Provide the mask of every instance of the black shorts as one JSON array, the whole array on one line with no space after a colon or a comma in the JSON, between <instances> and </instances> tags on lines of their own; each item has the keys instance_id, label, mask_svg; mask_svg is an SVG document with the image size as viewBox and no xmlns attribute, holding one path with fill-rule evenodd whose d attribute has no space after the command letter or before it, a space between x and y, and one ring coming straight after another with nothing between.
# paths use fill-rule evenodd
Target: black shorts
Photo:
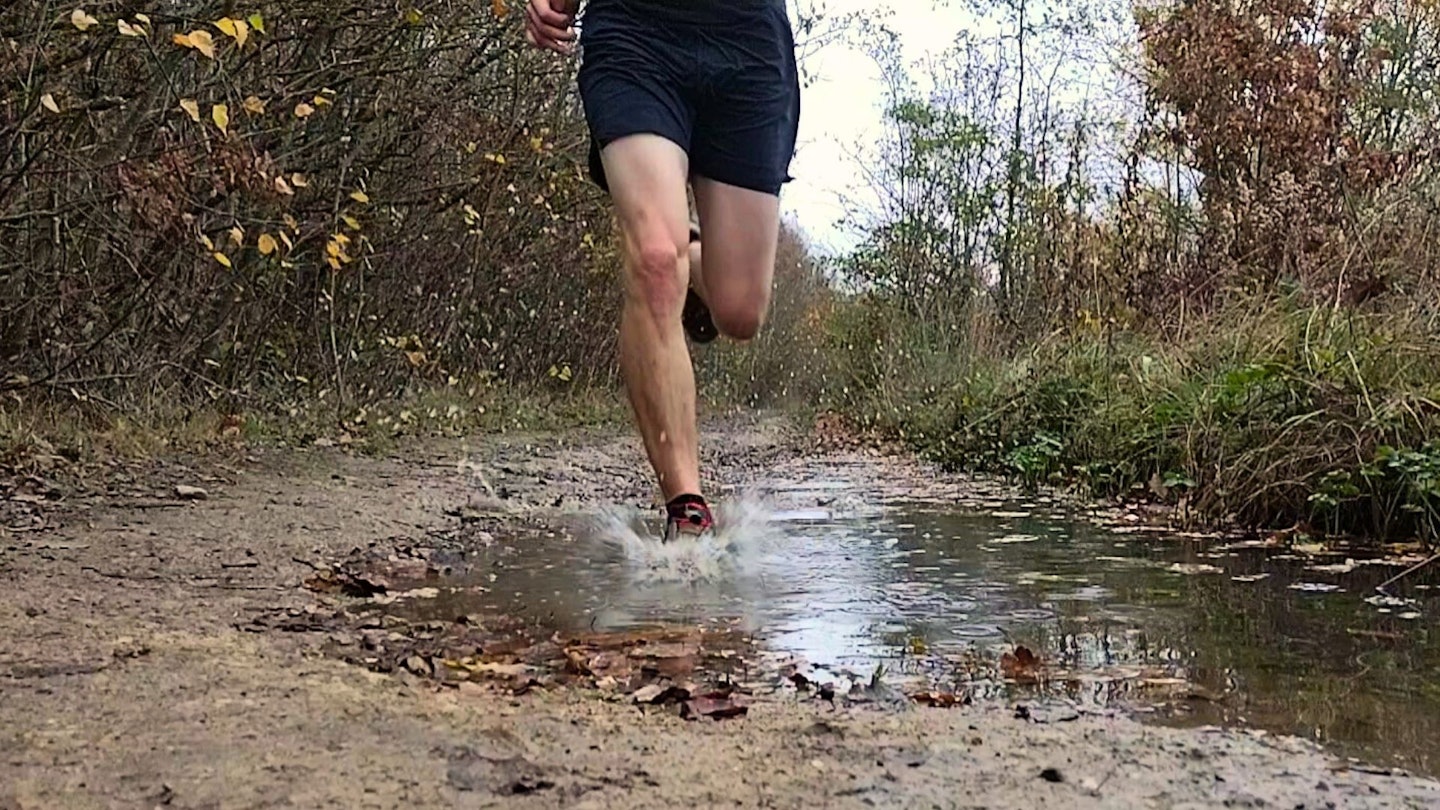
<instances>
[{"instance_id":1,"label":"black shorts","mask_svg":"<svg viewBox=\"0 0 1440 810\"><path fill-rule=\"evenodd\" d=\"M775 195L790 178L789 167L795 146L800 112L800 93L793 35L783 0L590 0L578 21L582 58L578 84L591 137L590 173L596 183L608 191L599 152L613 140L645 132L668 138L687 152L692 175Z\"/></svg>"}]
</instances>

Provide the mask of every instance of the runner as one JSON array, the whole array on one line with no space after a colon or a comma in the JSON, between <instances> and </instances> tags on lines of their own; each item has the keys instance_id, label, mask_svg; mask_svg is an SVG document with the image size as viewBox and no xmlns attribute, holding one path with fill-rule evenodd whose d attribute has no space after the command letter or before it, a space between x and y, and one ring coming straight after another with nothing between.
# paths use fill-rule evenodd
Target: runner
<instances>
[{"instance_id":1,"label":"runner","mask_svg":"<svg viewBox=\"0 0 1440 810\"><path fill-rule=\"evenodd\" d=\"M779 230L779 191L786 181L796 139L800 100L794 41L784 0L589 0L581 14L578 0L528 0L525 36L532 45L569 56L580 45L579 89L592 141L589 164L592 179L610 195L618 218L624 263L624 299L619 338L619 363L636 420L666 508L665 540L702 535L714 525L699 473L695 375L684 335L702 343L722 334L740 342L754 337L768 312ZM690 219L687 181L694 197L699 226Z\"/></svg>"}]
</instances>

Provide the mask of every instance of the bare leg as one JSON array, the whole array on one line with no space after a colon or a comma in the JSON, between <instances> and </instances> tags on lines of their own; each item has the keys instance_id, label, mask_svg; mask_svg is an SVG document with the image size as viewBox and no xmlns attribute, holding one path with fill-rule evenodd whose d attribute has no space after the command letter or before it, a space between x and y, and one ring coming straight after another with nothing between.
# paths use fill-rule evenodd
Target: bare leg
<instances>
[{"instance_id":1,"label":"bare leg","mask_svg":"<svg viewBox=\"0 0 1440 810\"><path fill-rule=\"evenodd\" d=\"M672 141L653 135L633 135L608 144L601 155L620 224L624 264L624 297L619 339L620 368L649 459L656 473L662 496L667 501L682 493L700 494L694 374L680 319L688 281L690 250L685 186L688 163L684 151Z\"/></svg>"},{"instance_id":2,"label":"bare leg","mask_svg":"<svg viewBox=\"0 0 1440 810\"><path fill-rule=\"evenodd\" d=\"M729 185L701 177L694 180L696 204L700 216L705 262L693 267L695 288L709 307L713 321L721 333L732 339L743 341L753 338L763 323L770 304L779 231L779 201L777 196ZM691 249L692 261L700 256L699 245Z\"/></svg>"}]
</instances>

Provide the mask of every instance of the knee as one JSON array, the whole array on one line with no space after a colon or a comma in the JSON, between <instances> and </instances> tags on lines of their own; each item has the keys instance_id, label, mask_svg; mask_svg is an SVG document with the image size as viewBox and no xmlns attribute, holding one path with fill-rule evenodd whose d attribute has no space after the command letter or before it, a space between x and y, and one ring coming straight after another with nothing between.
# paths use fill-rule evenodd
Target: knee
<instances>
[{"instance_id":1,"label":"knee","mask_svg":"<svg viewBox=\"0 0 1440 810\"><path fill-rule=\"evenodd\" d=\"M733 340L740 341L749 341L757 335L764 323L764 313L762 308L748 305L712 308L712 319L720 333Z\"/></svg>"},{"instance_id":2,"label":"knee","mask_svg":"<svg viewBox=\"0 0 1440 810\"><path fill-rule=\"evenodd\" d=\"M630 263L632 277L631 292L646 309L658 319L677 317L684 301L685 289L682 281L681 252L673 242L667 239L644 241L635 249Z\"/></svg>"}]
</instances>

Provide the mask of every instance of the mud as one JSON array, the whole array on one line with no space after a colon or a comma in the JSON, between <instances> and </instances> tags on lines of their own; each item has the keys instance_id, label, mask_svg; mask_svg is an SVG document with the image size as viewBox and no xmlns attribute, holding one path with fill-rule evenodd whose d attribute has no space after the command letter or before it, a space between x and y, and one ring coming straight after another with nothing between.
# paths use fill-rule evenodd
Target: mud
<instances>
[{"instance_id":1,"label":"mud","mask_svg":"<svg viewBox=\"0 0 1440 810\"><path fill-rule=\"evenodd\" d=\"M0 536L0 641L0 807L802 807L1264 807L1419 807L1440 805L1440 785L1430 780L1363 767L1300 740L1233 731L1155 727L1120 714L1055 716L1011 705L893 708L783 691L749 697L744 715L715 719L577 687L501 688L469 680L446 684L403 665L374 668L343 656L353 595L315 585L334 560L371 558L397 562L424 537L423 565L464 565L464 550L506 531L543 531L554 510L649 501L642 455L629 434L577 437L506 437L410 446L402 458L356 458L333 448L261 452L108 470L85 488L22 480L6 492L8 526ZM820 451L827 463L868 465L894 491L919 484L954 494L976 484L938 476L903 458L860 449L820 450L776 420L710 425L706 467L734 488Z\"/></svg>"}]
</instances>

